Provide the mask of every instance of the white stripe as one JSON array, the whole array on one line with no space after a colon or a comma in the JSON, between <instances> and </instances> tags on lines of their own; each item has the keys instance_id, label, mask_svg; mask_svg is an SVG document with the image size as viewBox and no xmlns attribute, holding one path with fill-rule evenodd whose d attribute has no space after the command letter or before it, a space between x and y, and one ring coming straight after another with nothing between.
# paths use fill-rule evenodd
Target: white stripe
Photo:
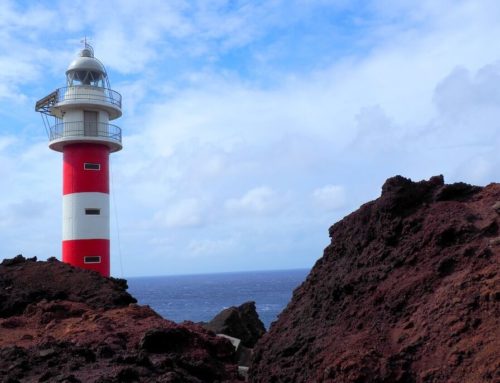
<instances>
[{"instance_id":1,"label":"white stripe","mask_svg":"<svg viewBox=\"0 0 500 383\"><path fill-rule=\"evenodd\" d=\"M109 194L94 192L85 192L83 193L75 193L63 195L63 240L94 239L110 239L109 210ZM85 209L100 209L100 215L86 215Z\"/></svg>"}]
</instances>

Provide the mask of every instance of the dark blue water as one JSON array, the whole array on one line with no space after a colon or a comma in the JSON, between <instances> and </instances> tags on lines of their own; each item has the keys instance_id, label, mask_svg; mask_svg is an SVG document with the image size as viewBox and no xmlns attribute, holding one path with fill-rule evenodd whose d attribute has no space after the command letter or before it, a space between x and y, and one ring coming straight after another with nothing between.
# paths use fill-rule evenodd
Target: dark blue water
<instances>
[{"instance_id":1,"label":"dark blue water","mask_svg":"<svg viewBox=\"0 0 500 383\"><path fill-rule=\"evenodd\" d=\"M267 328L274 321L290 300L293 291L306 277L310 270L302 269L300 270L266 271L174 276L128 278L129 292L137 299L139 304L148 305L165 318L178 322L189 320L196 322L203 321L208 321L225 308L238 305L251 300L255 301L259 316Z\"/></svg>"}]
</instances>

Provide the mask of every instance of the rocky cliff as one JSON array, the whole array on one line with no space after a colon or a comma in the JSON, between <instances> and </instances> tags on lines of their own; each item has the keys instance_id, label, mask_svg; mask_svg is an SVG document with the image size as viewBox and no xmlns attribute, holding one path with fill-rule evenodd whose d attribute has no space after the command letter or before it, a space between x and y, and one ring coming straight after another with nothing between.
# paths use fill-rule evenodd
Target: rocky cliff
<instances>
[{"instance_id":1,"label":"rocky cliff","mask_svg":"<svg viewBox=\"0 0 500 383\"><path fill-rule=\"evenodd\" d=\"M138 306L133 298L126 291L126 281L104 278L94 272L78 269L54 260L47 262L38 262L19 256L13 259L3 261L0 267L0 382L92 382L101 383L124 382L233 382L238 380L234 349L230 342L192 323L176 324L162 318L147 306Z\"/></svg>"},{"instance_id":2,"label":"rocky cliff","mask_svg":"<svg viewBox=\"0 0 500 383\"><path fill-rule=\"evenodd\" d=\"M250 374L252 382L473 382L500 382L500 239L499 234L500 184L492 184L482 188L461 183L445 185L442 177L433 177L428 181L414 182L399 176L390 179L383 185L381 197L366 204L330 228L331 242L303 284L294 292L292 300L255 349Z\"/></svg>"}]
</instances>

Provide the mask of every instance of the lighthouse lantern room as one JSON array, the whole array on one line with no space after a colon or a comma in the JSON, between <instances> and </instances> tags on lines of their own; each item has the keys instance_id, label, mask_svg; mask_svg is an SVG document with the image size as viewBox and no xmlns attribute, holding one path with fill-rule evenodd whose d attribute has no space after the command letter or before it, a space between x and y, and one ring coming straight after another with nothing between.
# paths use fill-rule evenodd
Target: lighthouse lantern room
<instances>
[{"instance_id":1,"label":"lighthouse lantern room","mask_svg":"<svg viewBox=\"0 0 500 383\"><path fill-rule=\"evenodd\" d=\"M69 66L66 72L66 86L56 90L37 102L34 110L42 114L49 139L49 147L53 150L63 153L63 205L62 260L74 266L97 271L107 278L110 274L110 235L109 212L109 154L122 149L121 129L108 122L121 117L121 95L111 89L105 67L94 55L92 47L86 42L79 55Z\"/></svg>"}]
</instances>

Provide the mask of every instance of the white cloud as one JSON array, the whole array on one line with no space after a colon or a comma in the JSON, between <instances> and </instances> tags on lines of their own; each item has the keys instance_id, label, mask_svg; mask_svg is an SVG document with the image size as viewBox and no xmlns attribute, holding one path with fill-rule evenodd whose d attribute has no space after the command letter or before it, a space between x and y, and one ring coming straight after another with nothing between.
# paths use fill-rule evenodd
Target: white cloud
<instances>
[{"instance_id":1,"label":"white cloud","mask_svg":"<svg viewBox=\"0 0 500 383\"><path fill-rule=\"evenodd\" d=\"M195 239L189 242L187 249L188 258L192 258L208 256L213 256L218 257L227 255L228 252L235 250L237 242L234 238L228 238L224 239Z\"/></svg>"},{"instance_id":2,"label":"white cloud","mask_svg":"<svg viewBox=\"0 0 500 383\"><path fill-rule=\"evenodd\" d=\"M163 210L155 214L155 221L166 226L166 227L171 228L195 227L203 224L202 209L200 201L194 198L186 198L178 201L175 201L173 206L170 206Z\"/></svg>"},{"instance_id":3,"label":"white cloud","mask_svg":"<svg viewBox=\"0 0 500 383\"><path fill-rule=\"evenodd\" d=\"M497 85L500 84L500 61L498 61L480 68L475 74L463 67L457 67L437 85L434 95L434 101L437 107L442 121L460 126L466 125L470 126L475 125L485 133L484 129L488 127L492 121L499 118L500 109L498 106L500 102L500 90ZM498 129L490 129L489 134L481 136L486 142L497 136ZM500 123L496 126L500 127Z\"/></svg>"},{"instance_id":4,"label":"white cloud","mask_svg":"<svg viewBox=\"0 0 500 383\"><path fill-rule=\"evenodd\" d=\"M345 207L346 203L346 193L344 187L337 185L326 185L326 186L313 190L312 196L316 205L321 208L331 211L340 209Z\"/></svg>"},{"instance_id":5,"label":"white cloud","mask_svg":"<svg viewBox=\"0 0 500 383\"><path fill-rule=\"evenodd\" d=\"M17 140L15 136L0 136L0 153L1 155L3 151L8 152L8 148L16 143Z\"/></svg>"},{"instance_id":6,"label":"white cloud","mask_svg":"<svg viewBox=\"0 0 500 383\"><path fill-rule=\"evenodd\" d=\"M232 212L245 212L261 214L263 213L267 213L274 210L279 204L278 196L276 192L270 188L265 186L261 186L248 191L241 197L228 199L225 204L226 209Z\"/></svg>"},{"instance_id":7,"label":"white cloud","mask_svg":"<svg viewBox=\"0 0 500 383\"><path fill-rule=\"evenodd\" d=\"M394 145L402 138L404 131L401 127L395 125L380 106L376 105L371 107L362 107L356 117L357 127L357 135L355 138L353 143L358 146L358 149L366 150L370 152L379 151L383 151L389 149L393 149Z\"/></svg>"}]
</instances>

